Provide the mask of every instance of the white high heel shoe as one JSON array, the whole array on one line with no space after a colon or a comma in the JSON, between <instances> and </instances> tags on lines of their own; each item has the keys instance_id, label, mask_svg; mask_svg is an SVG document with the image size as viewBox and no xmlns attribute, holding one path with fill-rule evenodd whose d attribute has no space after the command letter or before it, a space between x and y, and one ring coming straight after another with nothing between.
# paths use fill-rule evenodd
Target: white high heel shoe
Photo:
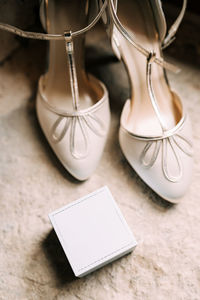
<instances>
[{"instance_id":1,"label":"white high heel shoe","mask_svg":"<svg viewBox=\"0 0 200 300\"><path fill-rule=\"evenodd\" d=\"M184 1L182 11L166 37L166 24L160 0L129 1L129 0L118 1L118 9L117 6L117 1L109 0L109 7L111 18L113 21L111 33L111 42L116 55L124 61L129 74L132 92L131 99L127 100L124 106L121 116L119 135L120 146L127 160L140 177L159 195L168 201L176 203L186 192L191 181L193 160L192 159L192 136L190 122L182 103L181 100L175 92L171 90L166 79L166 75L163 68L176 71L175 67L165 62L162 57L161 52L161 48L167 46L173 39L176 31L183 17L186 5L186 1Z\"/></svg>"},{"instance_id":2,"label":"white high heel shoe","mask_svg":"<svg viewBox=\"0 0 200 300\"><path fill-rule=\"evenodd\" d=\"M83 58L84 45L83 44L85 29L78 30L85 25L87 16L85 13L89 1L76 1L70 2L58 0L60 1L52 1L46 6L48 19L48 32L55 34L63 31L67 28L73 29L73 32L65 32L64 36L65 40L65 44L61 41L50 41L50 59L48 72L40 78L37 100L37 113L40 124L49 143L59 159L68 171L75 177L80 180L85 180L93 173L101 157L104 147L109 129L110 117L108 94L107 90L103 84L91 75L86 75ZM65 75L68 67L69 71L68 76ZM94 26L90 24L87 30ZM68 58L68 66L66 64Z\"/></svg>"},{"instance_id":3,"label":"white high heel shoe","mask_svg":"<svg viewBox=\"0 0 200 300\"><path fill-rule=\"evenodd\" d=\"M102 155L108 133L110 120L110 112L108 94L107 90L103 83L91 75L86 74L84 63L84 34L96 24L101 17L106 7L106 2L91 23L87 25L88 16L91 8L95 6L91 1L83 0L85 1L75 0L71 1L61 0L42 0L41 5L40 14L42 23L48 33L47 34L39 33L26 32L8 25L0 24L0 28L24 37L31 38L50 40L49 62L49 66L46 74L42 76L39 81L36 108L37 114L40 125L51 147L65 168L76 178L80 180L85 180L94 172Z\"/></svg>"}]
</instances>

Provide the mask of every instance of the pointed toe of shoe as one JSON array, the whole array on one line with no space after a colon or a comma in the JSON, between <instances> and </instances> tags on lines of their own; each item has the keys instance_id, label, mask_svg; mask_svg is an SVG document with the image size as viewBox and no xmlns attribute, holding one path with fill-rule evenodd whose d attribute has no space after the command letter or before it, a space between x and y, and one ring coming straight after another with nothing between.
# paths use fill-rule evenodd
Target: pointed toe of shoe
<instances>
[{"instance_id":1,"label":"pointed toe of shoe","mask_svg":"<svg viewBox=\"0 0 200 300\"><path fill-rule=\"evenodd\" d=\"M104 87L104 96L96 103L87 109L75 112L66 112L62 114L51 108L42 98L40 93L38 93L36 107L38 119L43 132L57 157L68 172L77 179L82 181L88 179L95 170L99 162L103 152L109 128L110 120L110 113L108 95L106 90Z\"/></svg>"},{"instance_id":2,"label":"pointed toe of shoe","mask_svg":"<svg viewBox=\"0 0 200 300\"><path fill-rule=\"evenodd\" d=\"M192 157L190 157L184 154L179 153L180 163L180 169L178 174L175 178L167 176L166 177L162 168L162 173L161 175L159 171L155 170L154 173L156 172L159 174L158 176L152 175L152 178L146 178L147 182L148 185L160 196L164 199L172 203L178 203L186 194L190 186L192 180L193 170L193 161ZM175 163L171 168L172 170L176 168ZM160 169L161 168L157 166L157 168L159 168Z\"/></svg>"},{"instance_id":3,"label":"pointed toe of shoe","mask_svg":"<svg viewBox=\"0 0 200 300\"><path fill-rule=\"evenodd\" d=\"M149 170L145 172L142 168L138 169L138 173L141 177L152 190L162 198L167 201L172 203L176 203L180 202L187 192L191 183L193 170L193 163L192 159L184 159L184 163L182 160L181 171L181 176L176 176L178 177L173 178L166 176L165 175L161 166L161 165L156 164L154 168L150 171Z\"/></svg>"},{"instance_id":4,"label":"pointed toe of shoe","mask_svg":"<svg viewBox=\"0 0 200 300\"><path fill-rule=\"evenodd\" d=\"M102 149L99 149L98 153L95 154L95 158L90 155L87 157L83 159L79 160L72 158L71 155L64 155L61 159L61 155L60 157L60 160L67 171L75 178L80 181L84 181L90 178L91 176L95 171L101 158L103 151L104 146L102 143L101 148Z\"/></svg>"},{"instance_id":5,"label":"pointed toe of shoe","mask_svg":"<svg viewBox=\"0 0 200 300\"><path fill-rule=\"evenodd\" d=\"M96 136L95 134L91 133L88 137L87 145L87 149L85 149L85 143L80 143L77 147L73 149L73 147L69 147L70 134L67 134L61 143L51 144L52 149L62 164L65 168L72 176L80 181L86 180L93 174L97 167L103 153L104 148L106 141L106 135L102 137Z\"/></svg>"},{"instance_id":6,"label":"pointed toe of shoe","mask_svg":"<svg viewBox=\"0 0 200 300\"><path fill-rule=\"evenodd\" d=\"M173 135L159 140L146 140L134 138L128 131L121 127L119 134L119 139L121 148L126 158L132 167L146 184L155 192L164 199L171 202L176 203L185 195L191 182L193 170L193 166L191 134L190 121L187 119L183 127Z\"/></svg>"}]
</instances>

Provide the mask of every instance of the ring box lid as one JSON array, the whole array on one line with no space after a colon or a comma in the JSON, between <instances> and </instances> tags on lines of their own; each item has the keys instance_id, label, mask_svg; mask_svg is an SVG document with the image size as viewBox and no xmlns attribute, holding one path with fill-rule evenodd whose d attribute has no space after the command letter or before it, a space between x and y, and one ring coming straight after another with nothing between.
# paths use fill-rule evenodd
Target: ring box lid
<instances>
[{"instance_id":1,"label":"ring box lid","mask_svg":"<svg viewBox=\"0 0 200 300\"><path fill-rule=\"evenodd\" d=\"M71 266L76 276L81 277L120 257L133 250L137 243L120 210L107 187L106 186L61 208L49 214L49 217L61 244Z\"/></svg>"}]
</instances>

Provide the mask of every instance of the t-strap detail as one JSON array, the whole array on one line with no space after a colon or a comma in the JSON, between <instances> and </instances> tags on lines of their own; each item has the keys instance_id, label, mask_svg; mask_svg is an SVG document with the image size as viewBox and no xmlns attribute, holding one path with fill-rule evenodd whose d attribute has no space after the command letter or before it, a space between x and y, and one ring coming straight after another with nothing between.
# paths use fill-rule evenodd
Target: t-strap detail
<instances>
[{"instance_id":1,"label":"t-strap detail","mask_svg":"<svg viewBox=\"0 0 200 300\"><path fill-rule=\"evenodd\" d=\"M113 0L108 0L110 13L112 17L114 23L116 27L119 31L135 48L142 54L148 58L151 54L152 53L148 50L147 50L142 46L135 41L131 35L127 32L125 28L121 23L116 13L116 9ZM179 68L165 61L161 58L155 57L154 59L154 63L158 64L158 65L175 73L177 73L181 70Z\"/></svg>"},{"instance_id":2,"label":"t-strap detail","mask_svg":"<svg viewBox=\"0 0 200 300\"><path fill-rule=\"evenodd\" d=\"M66 54L67 52L69 70L70 76L70 83L72 95L73 105L74 110L78 110L79 102L79 95L78 84L76 68L74 54L74 47L73 43L72 32L70 31L66 31L64 34L65 38Z\"/></svg>"}]
</instances>

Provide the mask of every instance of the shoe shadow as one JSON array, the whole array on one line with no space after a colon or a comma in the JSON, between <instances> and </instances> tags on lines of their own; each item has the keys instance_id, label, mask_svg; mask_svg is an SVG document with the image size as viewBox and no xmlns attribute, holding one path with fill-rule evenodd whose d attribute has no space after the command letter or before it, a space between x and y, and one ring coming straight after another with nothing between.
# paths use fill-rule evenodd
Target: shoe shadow
<instances>
[{"instance_id":1,"label":"shoe shadow","mask_svg":"<svg viewBox=\"0 0 200 300\"><path fill-rule=\"evenodd\" d=\"M56 280L57 280L59 285L63 285L67 283L69 283L78 279L74 274L72 269L66 256L58 239L54 230L51 230L47 236L42 243L42 247L47 258L55 274Z\"/></svg>"},{"instance_id":2,"label":"shoe shadow","mask_svg":"<svg viewBox=\"0 0 200 300\"><path fill-rule=\"evenodd\" d=\"M110 45L106 45L106 39L103 47L97 47L93 46L87 47L86 66L88 72L92 74L97 78L101 80L105 85L107 89L109 94L111 110L116 114L120 116L123 106L125 102L130 96L130 89L129 78L125 68L124 64L116 58L109 46Z\"/></svg>"}]
</instances>

